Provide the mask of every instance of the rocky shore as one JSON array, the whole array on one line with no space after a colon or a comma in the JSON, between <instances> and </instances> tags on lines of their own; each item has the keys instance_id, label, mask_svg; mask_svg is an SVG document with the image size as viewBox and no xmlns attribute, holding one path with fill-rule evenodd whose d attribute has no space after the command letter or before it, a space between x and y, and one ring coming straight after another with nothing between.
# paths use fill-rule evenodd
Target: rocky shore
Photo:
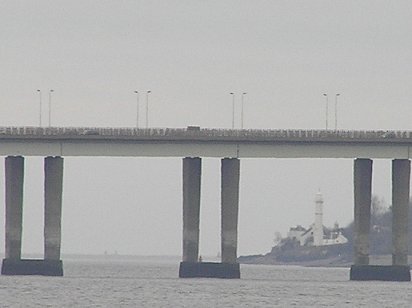
<instances>
[{"instance_id":1,"label":"rocky shore","mask_svg":"<svg viewBox=\"0 0 412 308\"><path fill-rule=\"evenodd\" d=\"M299 261L280 261L275 258L269 254L264 255L258 255L240 256L238 259L239 263L244 264L253 264L276 265L296 265L310 267L345 267L349 268L353 264L352 260L348 260L339 256L324 258L323 259ZM392 255L370 255L370 264L377 265L392 265ZM412 266L412 257L411 254L408 258L408 263Z\"/></svg>"}]
</instances>

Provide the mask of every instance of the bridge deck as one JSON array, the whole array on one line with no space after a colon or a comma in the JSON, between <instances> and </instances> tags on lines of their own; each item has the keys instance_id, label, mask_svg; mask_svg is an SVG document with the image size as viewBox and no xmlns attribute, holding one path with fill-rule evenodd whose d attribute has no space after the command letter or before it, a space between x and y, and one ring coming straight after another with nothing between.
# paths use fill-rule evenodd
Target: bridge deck
<instances>
[{"instance_id":1,"label":"bridge deck","mask_svg":"<svg viewBox=\"0 0 412 308\"><path fill-rule=\"evenodd\" d=\"M126 128L59 127L0 127L0 155L55 156L113 156L176 157L228 157L251 158L357 158L410 158L412 151L412 131L390 131L300 130L224 129L201 129L197 127L190 127L186 129L172 128L152 128L148 129Z\"/></svg>"}]
</instances>

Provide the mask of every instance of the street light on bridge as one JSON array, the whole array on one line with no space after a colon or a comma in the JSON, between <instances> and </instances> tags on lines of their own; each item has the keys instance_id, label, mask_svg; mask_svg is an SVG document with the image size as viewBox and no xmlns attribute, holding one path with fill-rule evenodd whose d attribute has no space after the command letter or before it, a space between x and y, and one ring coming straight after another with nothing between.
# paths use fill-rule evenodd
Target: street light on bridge
<instances>
[{"instance_id":1,"label":"street light on bridge","mask_svg":"<svg viewBox=\"0 0 412 308\"><path fill-rule=\"evenodd\" d=\"M245 128L244 127L244 97L247 93L248 92L243 92L241 98L241 129Z\"/></svg>"},{"instance_id":2,"label":"street light on bridge","mask_svg":"<svg viewBox=\"0 0 412 308\"><path fill-rule=\"evenodd\" d=\"M139 126L139 93L136 89L134 92L136 95L136 128L140 127Z\"/></svg>"},{"instance_id":3,"label":"street light on bridge","mask_svg":"<svg viewBox=\"0 0 412 308\"><path fill-rule=\"evenodd\" d=\"M40 89L37 89L37 91L39 94L39 125L41 128L42 124L42 94Z\"/></svg>"},{"instance_id":4,"label":"street light on bridge","mask_svg":"<svg viewBox=\"0 0 412 308\"><path fill-rule=\"evenodd\" d=\"M54 91L55 90L51 89L49 91L49 107L48 105L49 109L49 128L51 125L51 106L52 94Z\"/></svg>"},{"instance_id":5,"label":"street light on bridge","mask_svg":"<svg viewBox=\"0 0 412 308\"><path fill-rule=\"evenodd\" d=\"M232 129L234 129L235 113L235 93L231 92L230 91L230 95L232 95Z\"/></svg>"},{"instance_id":6,"label":"street light on bridge","mask_svg":"<svg viewBox=\"0 0 412 308\"><path fill-rule=\"evenodd\" d=\"M151 92L149 89L146 93L146 128L148 128L149 124L149 115L148 117L149 109L149 95Z\"/></svg>"},{"instance_id":7,"label":"street light on bridge","mask_svg":"<svg viewBox=\"0 0 412 308\"><path fill-rule=\"evenodd\" d=\"M325 93L322 95L325 96L326 100L326 106L325 111L326 113L325 118L326 126L326 130L328 130L328 112L329 114L328 107L328 95L329 94Z\"/></svg>"},{"instance_id":8,"label":"street light on bridge","mask_svg":"<svg viewBox=\"0 0 412 308\"><path fill-rule=\"evenodd\" d=\"M336 94L335 95L335 130L337 130L338 116L338 96L340 96L340 94L338 93Z\"/></svg>"}]
</instances>

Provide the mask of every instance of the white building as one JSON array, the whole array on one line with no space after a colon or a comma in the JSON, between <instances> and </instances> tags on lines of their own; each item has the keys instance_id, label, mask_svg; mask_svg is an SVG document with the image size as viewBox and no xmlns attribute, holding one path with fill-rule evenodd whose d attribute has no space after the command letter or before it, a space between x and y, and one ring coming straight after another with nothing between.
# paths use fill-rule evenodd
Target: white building
<instances>
[{"instance_id":1,"label":"white building","mask_svg":"<svg viewBox=\"0 0 412 308\"><path fill-rule=\"evenodd\" d=\"M300 246L323 246L340 244L344 244L348 242L347 238L343 235L337 223L335 223L334 228L330 229L326 228L323 224L323 198L322 193L318 192L315 197L315 222L309 226L308 230L300 225L295 227L291 227L287 235L288 239L298 242Z\"/></svg>"}]
</instances>

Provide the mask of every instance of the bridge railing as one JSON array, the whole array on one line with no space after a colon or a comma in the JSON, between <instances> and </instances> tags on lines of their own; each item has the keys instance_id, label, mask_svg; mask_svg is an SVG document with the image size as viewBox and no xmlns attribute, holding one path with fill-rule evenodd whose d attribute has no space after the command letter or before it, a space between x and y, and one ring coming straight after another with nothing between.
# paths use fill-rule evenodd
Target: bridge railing
<instances>
[{"instance_id":1,"label":"bridge railing","mask_svg":"<svg viewBox=\"0 0 412 308\"><path fill-rule=\"evenodd\" d=\"M224 140L230 139L255 140L263 139L272 140L292 139L309 140L392 140L394 139L407 140L412 138L412 131L397 131L377 130L373 131L363 130L341 130L281 129L208 129L164 128L152 128L92 127L28 127L0 127L0 138L27 137L54 137L58 138L71 137L87 138L108 137L139 138L181 138L212 139L216 138Z\"/></svg>"}]
</instances>

